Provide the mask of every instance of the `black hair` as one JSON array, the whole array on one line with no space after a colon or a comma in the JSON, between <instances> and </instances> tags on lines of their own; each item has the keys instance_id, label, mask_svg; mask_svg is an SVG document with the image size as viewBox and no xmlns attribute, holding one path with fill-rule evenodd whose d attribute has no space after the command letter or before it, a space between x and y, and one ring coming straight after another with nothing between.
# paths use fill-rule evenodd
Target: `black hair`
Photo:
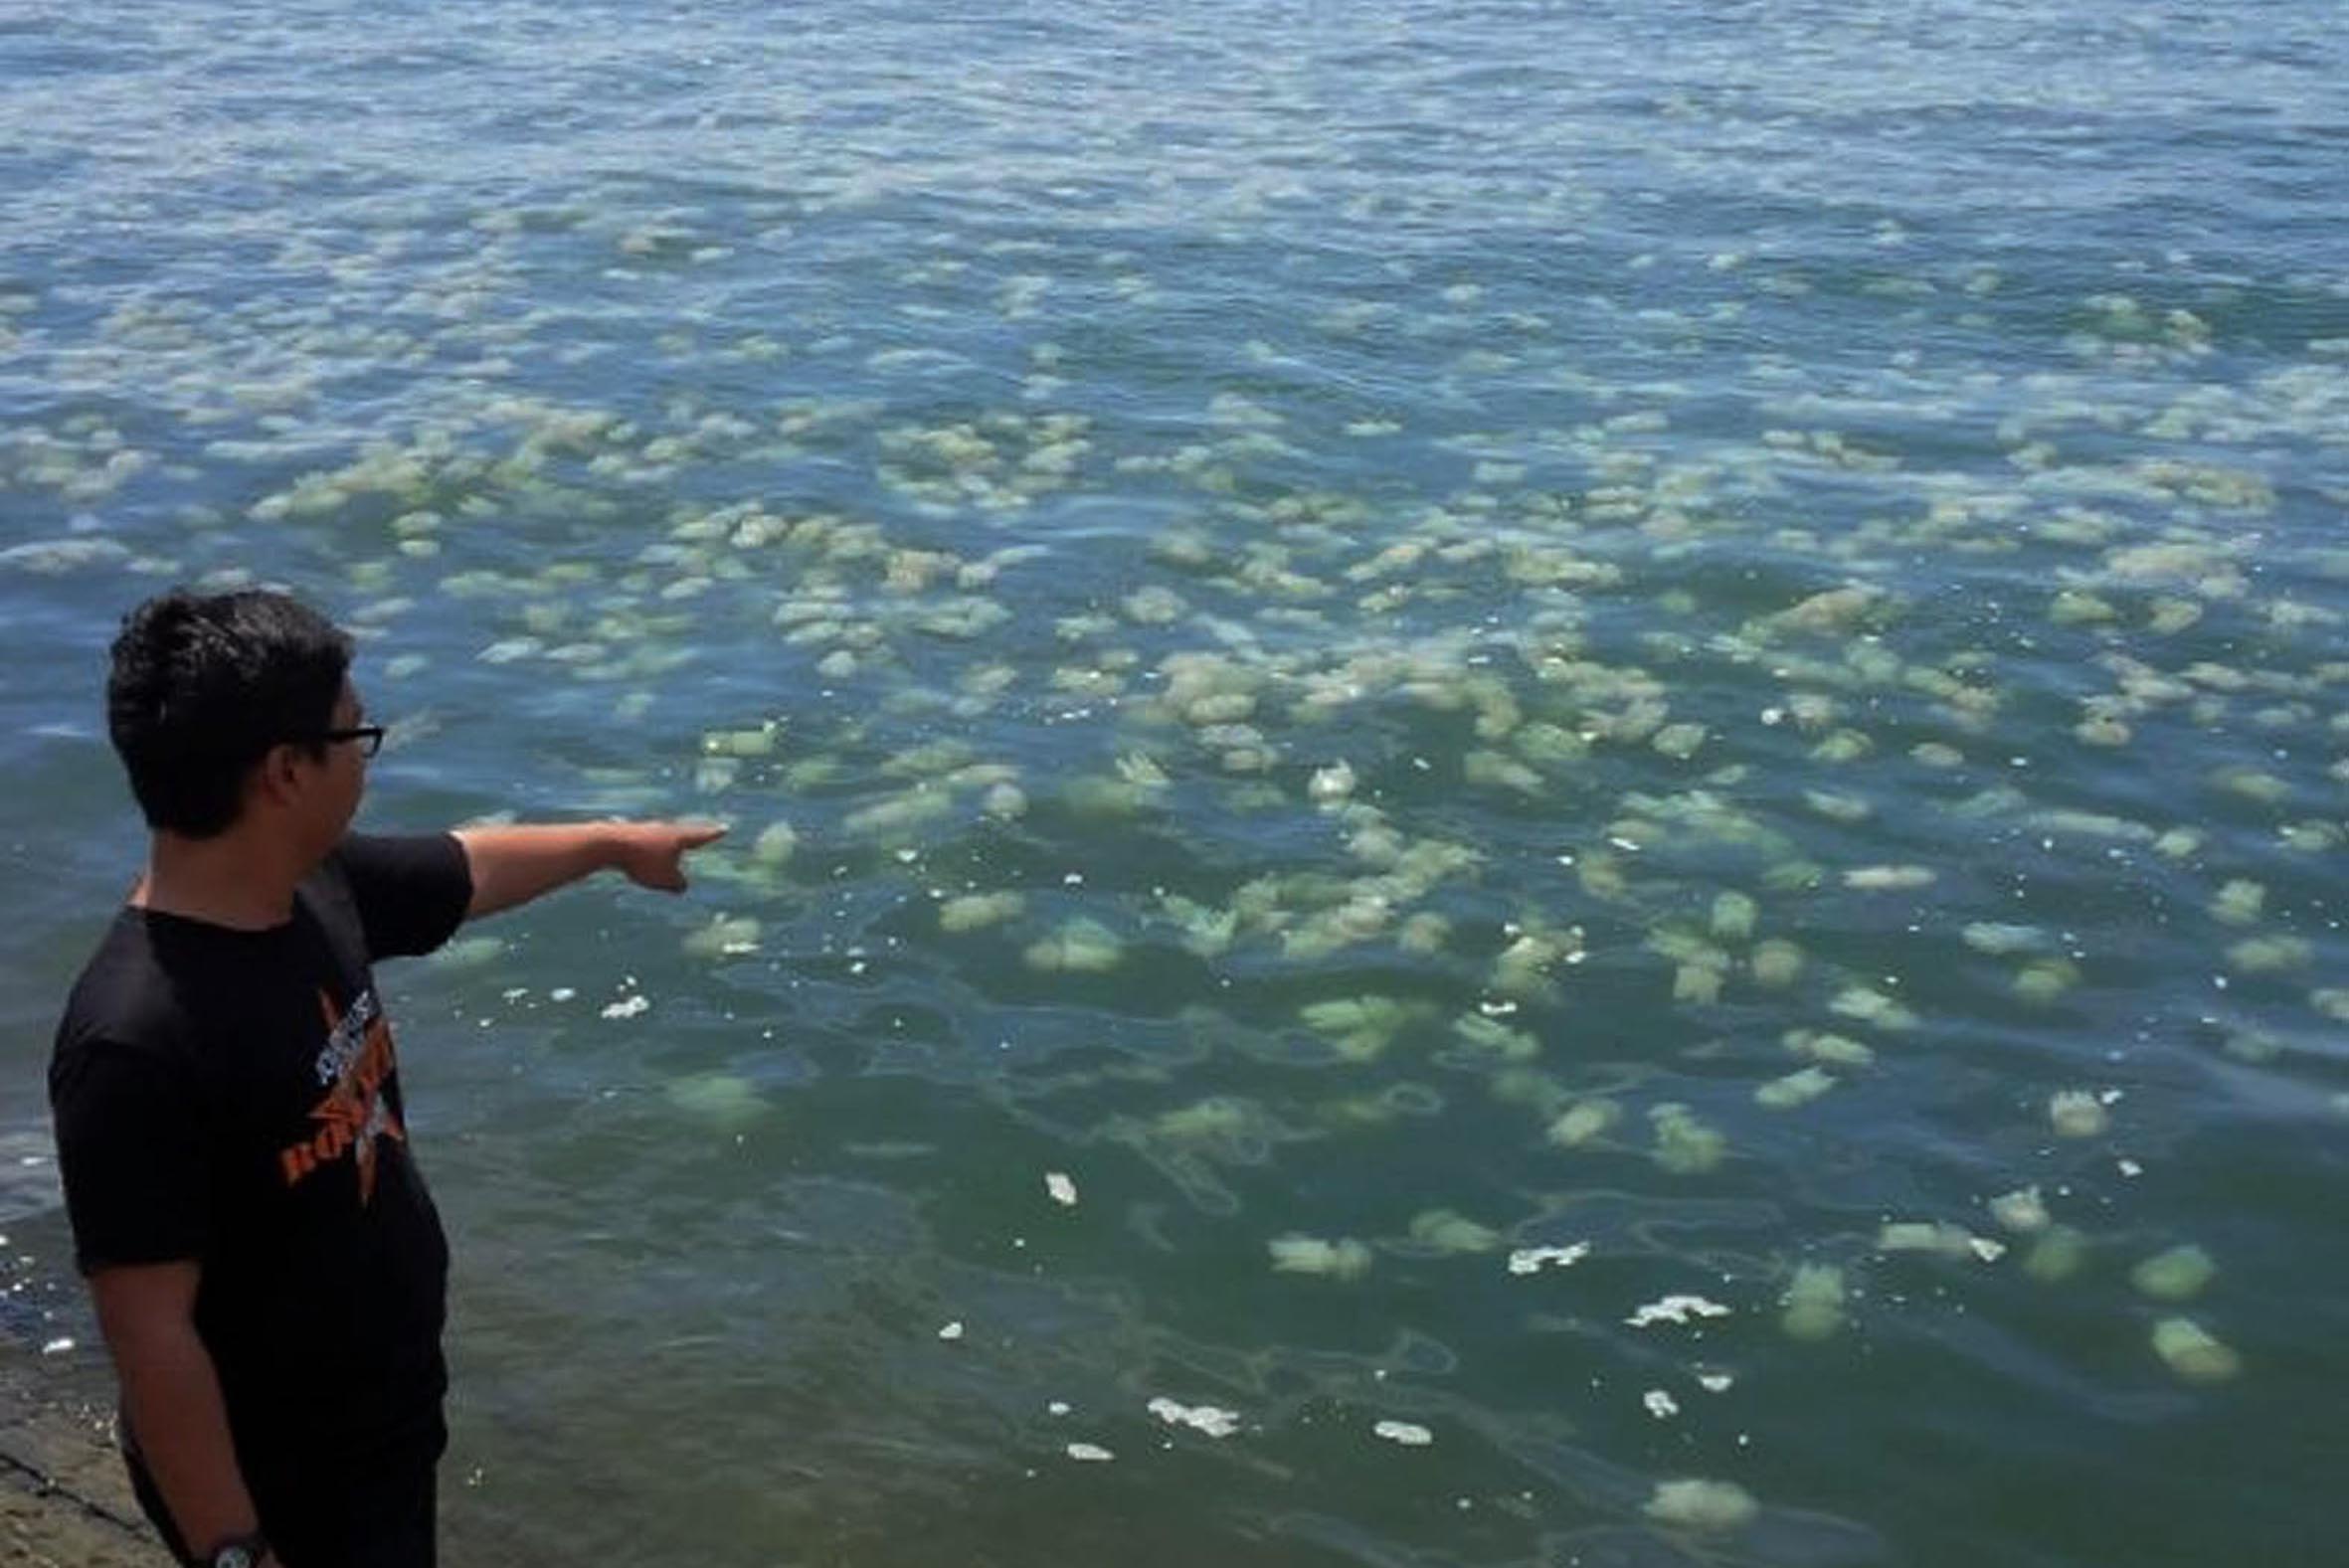
<instances>
[{"instance_id":1,"label":"black hair","mask_svg":"<svg viewBox=\"0 0 2349 1568\"><path fill-rule=\"evenodd\" d=\"M216 837L241 815L246 782L255 766L277 744L309 741L328 728L353 654L350 638L317 612L282 594L254 589L205 597L179 588L139 605L125 616L112 648L106 699L109 735L149 826L195 838Z\"/></svg>"}]
</instances>

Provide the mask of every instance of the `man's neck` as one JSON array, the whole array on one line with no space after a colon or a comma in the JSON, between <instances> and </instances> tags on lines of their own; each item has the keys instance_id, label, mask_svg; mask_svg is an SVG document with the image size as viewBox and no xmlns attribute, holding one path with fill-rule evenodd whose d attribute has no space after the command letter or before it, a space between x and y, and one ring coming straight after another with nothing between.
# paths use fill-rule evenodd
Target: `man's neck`
<instances>
[{"instance_id":1,"label":"man's neck","mask_svg":"<svg viewBox=\"0 0 2349 1568\"><path fill-rule=\"evenodd\" d=\"M260 931L283 924L291 917L294 888L310 868L294 864L282 844L273 844L254 834L234 829L215 838L193 839L161 831L152 835L147 869L129 898L132 906L234 929Z\"/></svg>"}]
</instances>

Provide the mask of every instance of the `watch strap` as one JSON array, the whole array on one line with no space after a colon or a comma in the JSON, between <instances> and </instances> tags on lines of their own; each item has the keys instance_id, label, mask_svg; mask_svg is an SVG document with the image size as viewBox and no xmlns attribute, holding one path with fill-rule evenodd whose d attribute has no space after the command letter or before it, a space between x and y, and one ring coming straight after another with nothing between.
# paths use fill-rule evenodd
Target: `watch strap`
<instances>
[{"instance_id":1,"label":"watch strap","mask_svg":"<svg viewBox=\"0 0 2349 1568\"><path fill-rule=\"evenodd\" d=\"M269 1551L269 1544L259 1530L218 1541L206 1556L199 1560L197 1568L254 1568Z\"/></svg>"}]
</instances>

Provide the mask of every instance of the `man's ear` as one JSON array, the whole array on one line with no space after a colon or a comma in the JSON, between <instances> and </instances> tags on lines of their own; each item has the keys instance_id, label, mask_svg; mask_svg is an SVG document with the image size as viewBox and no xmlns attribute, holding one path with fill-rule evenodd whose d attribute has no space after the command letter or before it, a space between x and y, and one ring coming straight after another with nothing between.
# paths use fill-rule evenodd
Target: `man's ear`
<instances>
[{"instance_id":1,"label":"man's ear","mask_svg":"<svg viewBox=\"0 0 2349 1568\"><path fill-rule=\"evenodd\" d=\"M302 783L300 748L290 743L281 743L271 747L257 764L249 777L248 793L264 801L285 804L297 796Z\"/></svg>"}]
</instances>

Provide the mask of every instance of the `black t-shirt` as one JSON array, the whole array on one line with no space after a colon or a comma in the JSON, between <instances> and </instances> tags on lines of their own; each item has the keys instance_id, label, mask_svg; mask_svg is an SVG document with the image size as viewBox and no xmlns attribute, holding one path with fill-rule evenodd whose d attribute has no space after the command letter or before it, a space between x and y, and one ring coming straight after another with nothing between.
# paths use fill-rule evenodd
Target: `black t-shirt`
<instances>
[{"instance_id":1,"label":"black t-shirt","mask_svg":"<svg viewBox=\"0 0 2349 1568\"><path fill-rule=\"evenodd\" d=\"M461 845L449 835L348 838L298 890L289 922L253 933L132 907L121 911L76 985L58 1033L49 1079L62 1172L80 1268L194 1260L202 1266L194 1322L217 1367L238 1452L247 1465L316 1452L359 1453L437 1438L446 1373L441 1353L448 1253L438 1215L409 1149L391 1029L369 971L373 958L430 953L461 922L472 888Z\"/></svg>"}]
</instances>

